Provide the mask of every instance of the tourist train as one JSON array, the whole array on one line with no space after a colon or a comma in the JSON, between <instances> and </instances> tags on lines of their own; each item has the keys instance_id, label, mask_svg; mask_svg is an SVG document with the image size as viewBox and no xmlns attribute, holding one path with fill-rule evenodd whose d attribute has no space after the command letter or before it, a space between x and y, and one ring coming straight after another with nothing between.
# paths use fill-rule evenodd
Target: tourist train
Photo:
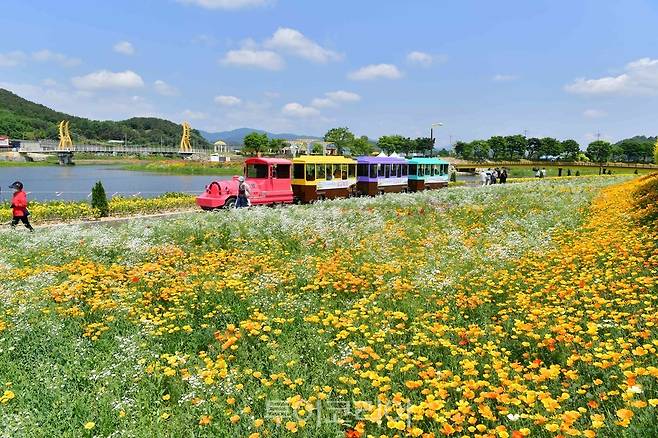
<instances>
[{"instance_id":1,"label":"tourist train","mask_svg":"<svg viewBox=\"0 0 658 438\"><path fill-rule=\"evenodd\" d=\"M305 155L289 160L285 159L256 157L245 159L244 178L250 189L250 205L267 205L301 203L311 203L318 200L344 198L356 196L374 196L385 193L415 192L448 186L448 163L440 158L428 157L404 159L395 155L365 156L354 159L341 156L327 156ZM239 176L235 176L231 179L214 181L207 185L204 193L197 197L196 203L203 209L208 210L234 206L238 197Z\"/></svg>"}]
</instances>

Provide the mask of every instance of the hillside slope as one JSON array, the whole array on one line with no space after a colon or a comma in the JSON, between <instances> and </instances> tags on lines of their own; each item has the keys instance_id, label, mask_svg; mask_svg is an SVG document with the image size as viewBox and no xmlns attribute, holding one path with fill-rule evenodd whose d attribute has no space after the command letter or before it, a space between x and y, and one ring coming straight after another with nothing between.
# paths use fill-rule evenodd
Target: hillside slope
<instances>
[{"instance_id":1,"label":"hillside slope","mask_svg":"<svg viewBox=\"0 0 658 438\"><path fill-rule=\"evenodd\" d=\"M314 139L321 140L321 137L288 133L273 133L259 129L247 128L240 128L229 131L213 132L199 131L204 138L210 142L214 142L220 139L230 145L241 145L245 136L251 132L264 133L271 139L284 139L288 140L299 139Z\"/></svg>"},{"instance_id":2,"label":"hillside slope","mask_svg":"<svg viewBox=\"0 0 658 438\"><path fill-rule=\"evenodd\" d=\"M162 144L171 146L179 144L181 133L181 126L168 120L149 117L136 117L121 121L97 121L74 116L53 110L43 105L32 102L4 89L0 89L0 135L6 135L14 139L58 139L57 124L62 120L69 120L71 132L74 142L89 141L105 141L127 137L129 144L140 145L157 145ZM208 147L209 144L196 129L192 131L192 140L194 147Z\"/></svg>"}]
</instances>

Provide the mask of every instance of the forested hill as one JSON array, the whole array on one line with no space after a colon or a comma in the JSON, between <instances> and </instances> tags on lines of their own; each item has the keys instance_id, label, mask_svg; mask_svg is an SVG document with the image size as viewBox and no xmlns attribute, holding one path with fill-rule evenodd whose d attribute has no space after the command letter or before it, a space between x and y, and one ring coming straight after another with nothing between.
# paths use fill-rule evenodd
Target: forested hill
<instances>
[{"instance_id":1,"label":"forested hill","mask_svg":"<svg viewBox=\"0 0 658 438\"><path fill-rule=\"evenodd\" d=\"M126 136L130 145L157 145L161 143L168 146L179 145L182 130L181 126L170 121L157 118L145 117L138 117L120 121L97 121L73 116L53 110L45 106L26 100L7 90L0 88L0 135L6 135L13 139L58 139L57 123L67 119L70 123L70 129L74 142L118 140L122 140ZM192 130L192 142L194 147L208 147L209 143L203 138L197 130Z\"/></svg>"}]
</instances>

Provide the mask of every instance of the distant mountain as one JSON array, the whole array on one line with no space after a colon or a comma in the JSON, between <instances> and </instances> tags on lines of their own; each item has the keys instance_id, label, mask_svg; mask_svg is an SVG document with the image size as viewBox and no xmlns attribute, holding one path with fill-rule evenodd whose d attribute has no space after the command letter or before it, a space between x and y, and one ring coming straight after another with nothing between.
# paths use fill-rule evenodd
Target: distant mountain
<instances>
[{"instance_id":1,"label":"distant mountain","mask_svg":"<svg viewBox=\"0 0 658 438\"><path fill-rule=\"evenodd\" d=\"M125 134L129 144L140 145L157 145L162 144L171 146L179 144L182 131L181 126L173 122L163 119L148 117L137 117L121 121L96 121L59 112L42 105L27 100L7 90L0 88L0 135L6 135L13 139L23 139L27 140L42 139L58 139L58 123L63 120L69 120L71 134L74 142L93 142L123 139ZM193 146L202 148L210 146L197 130L192 130L191 137Z\"/></svg>"},{"instance_id":2,"label":"distant mountain","mask_svg":"<svg viewBox=\"0 0 658 438\"><path fill-rule=\"evenodd\" d=\"M204 131L199 131L202 136L208 141L212 143L218 140L221 140L232 146L241 146L245 136L251 132L264 133L270 138L295 140L293 139L313 139L322 140L322 138L317 136L293 134L289 133L271 133L263 130L250 128L240 128L229 131L218 132L212 133Z\"/></svg>"}]
</instances>

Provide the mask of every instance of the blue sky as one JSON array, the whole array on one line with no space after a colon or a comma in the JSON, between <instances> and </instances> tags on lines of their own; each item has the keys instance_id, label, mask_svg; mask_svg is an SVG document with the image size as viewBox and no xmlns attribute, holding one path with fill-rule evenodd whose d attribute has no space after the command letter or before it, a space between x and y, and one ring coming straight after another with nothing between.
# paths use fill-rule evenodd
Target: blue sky
<instances>
[{"instance_id":1,"label":"blue sky","mask_svg":"<svg viewBox=\"0 0 658 438\"><path fill-rule=\"evenodd\" d=\"M611 141L636 134L658 135L658 1L654 0L464 0L457 2L422 0L395 1L212 0L115 0L110 2L26 0L4 0L0 23L5 35L0 39L0 86L55 109L90 118L113 119L150 115L178 121L189 120L193 127L213 131L246 127L318 135L335 126L349 126L355 134L376 137L387 134L428 135L430 123L443 122L438 132L440 146L452 141L519 133L575 139L585 146L598 133Z\"/></svg>"}]
</instances>

